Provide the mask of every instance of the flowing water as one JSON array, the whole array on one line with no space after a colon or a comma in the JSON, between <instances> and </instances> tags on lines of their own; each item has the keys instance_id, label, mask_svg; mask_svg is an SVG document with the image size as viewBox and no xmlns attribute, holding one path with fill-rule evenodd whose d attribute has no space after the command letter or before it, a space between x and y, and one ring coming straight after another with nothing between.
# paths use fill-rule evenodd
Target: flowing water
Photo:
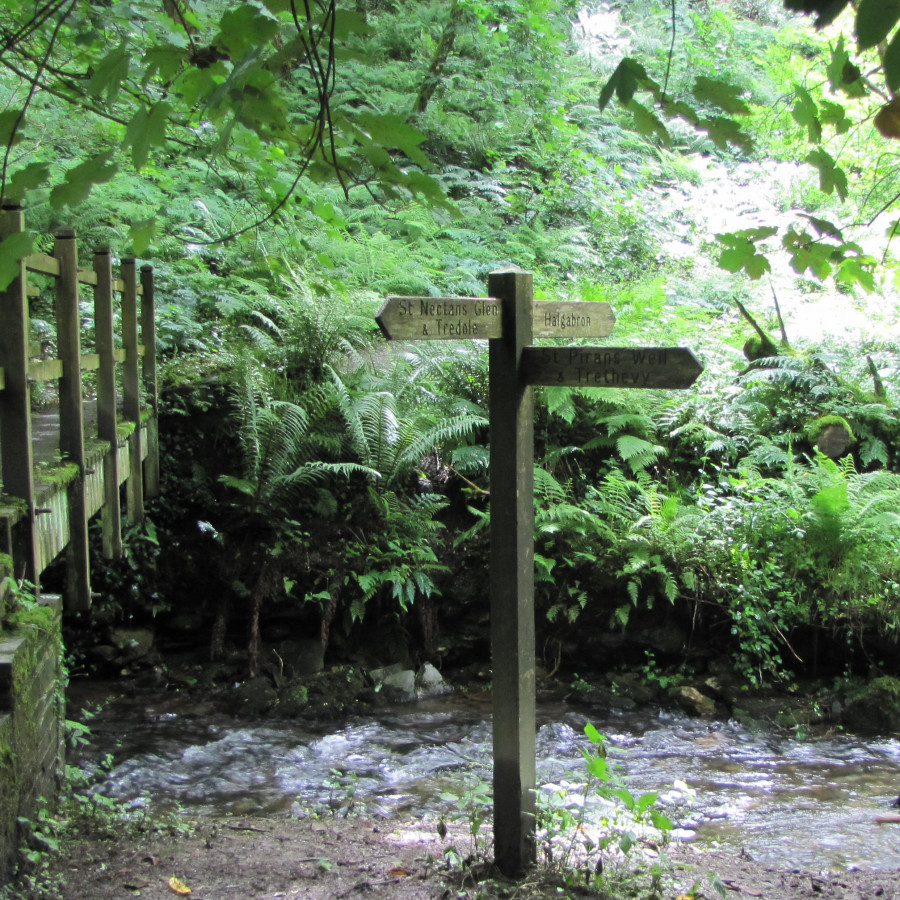
<instances>
[{"instance_id":1,"label":"flowing water","mask_svg":"<svg viewBox=\"0 0 900 900\"><path fill-rule=\"evenodd\" d=\"M437 818L458 811L467 783L490 783L491 747L489 708L450 697L381 711L366 719L352 719L329 727L288 721L240 723L205 709L166 707L163 713L132 702L111 704L91 723L95 738L78 764L98 775L97 791L129 802L181 807L191 811L305 815L324 808ZM545 797L566 786L575 805L584 779L584 724L590 722L608 738L612 755L630 792L660 791L663 811L675 822L678 838L742 847L759 860L785 867L895 869L900 827L873 823L899 793L900 741L864 741L845 736L804 741L749 730L734 722L708 722L670 713L591 712L558 704L538 709L538 782ZM597 818L609 811L603 804L593 804L587 816ZM99 761L112 753L112 767Z\"/></svg>"}]
</instances>

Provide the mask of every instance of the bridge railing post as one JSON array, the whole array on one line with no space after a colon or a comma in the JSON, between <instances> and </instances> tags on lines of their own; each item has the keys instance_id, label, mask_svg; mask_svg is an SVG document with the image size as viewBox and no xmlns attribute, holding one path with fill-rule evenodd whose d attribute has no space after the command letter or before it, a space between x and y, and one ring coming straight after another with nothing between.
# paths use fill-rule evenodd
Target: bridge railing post
<instances>
[{"instance_id":1,"label":"bridge railing post","mask_svg":"<svg viewBox=\"0 0 900 900\"><path fill-rule=\"evenodd\" d=\"M122 340L125 357L123 368L123 420L134 425L134 430L130 438L130 469L126 487L126 516L132 523L141 523L144 519L144 502L142 476L142 448L140 394L140 362L139 358L136 263L133 258L122 259L121 274L123 284L121 314Z\"/></svg>"},{"instance_id":2,"label":"bridge railing post","mask_svg":"<svg viewBox=\"0 0 900 900\"><path fill-rule=\"evenodd\" d=\"M144 347L142 359L142 382L146 402L152 412L152 417L148 419L146 428L147 452L144 464L144 492L147 497L156 497L159 493L159 465L158 414L159 408L156 351L155 300L155 286L153 268L149 264L141 267L140 279L142 290L140 318L140 327L141 341Z\"/></svg>"},{"instance_id":3,"label":"bridge railing post","mask_svg":"<svg viewBox=\"0 0 900 900\"><path fill-rule=\"evenodd\" d=\"M62 374L58 381L60 428L60 450L63 460L79 467L77 477L68 483L66 490L68 503L69 541L66 546L67 578L66 605L73 610L85 611L91 607L91 597L87 507L85 493L85 438L81 360L81 321L79 297L77 241L73 229L58 229L52 254L59 264L54 307L57 330L57 355L62 364Z\"/></svg>"},{"instance_id":4,"label":"bridge railing post","mask_svg":"<svg viewBox=\"0 0 900 900\"><path fill-rule=\"evenodd\" d=\"M29 312L25 264L23 259L18 265L19 271L5 291L0 292L0 366L5 374L0 399L0 491L24 504L22 519L14 529L14 559L17 578L23 578L38 587L38 538L36 529L30 394L28 377L29 357ZM0 210L0 241L24 231L24 217L21 207L13 206Z\"/></svg>"},{"instance_id":5,"label":"bridge railing post","mask_svg":"<svg viewBox=\"0 0 900 900\"><path fill-rule=\"evenodd\" d=\"M104 476L104 499L101 514L103 556L109 560L122 557L121 509L119 485L116 372L113 319L113 300L114 284L110 252L108 248L101 248L95 253L93 266L97 279L94 296L95 348L99 358L97 374L97 418L98 438L110 445L103 458Z\"/></svg>"}]
</instances>

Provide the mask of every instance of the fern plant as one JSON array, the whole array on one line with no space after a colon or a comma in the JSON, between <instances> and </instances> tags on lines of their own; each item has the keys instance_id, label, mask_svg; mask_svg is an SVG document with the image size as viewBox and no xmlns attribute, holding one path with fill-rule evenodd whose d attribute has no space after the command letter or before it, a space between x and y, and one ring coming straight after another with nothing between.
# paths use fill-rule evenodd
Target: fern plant
<instances>
[{"instance_id":1,"label":"fern plant","mask_svg":"<svg viewBox=\"0 0 900 900\"><path fill-rule=\"evenodd\" d=\"M306 550L302 527L297 524L304 511L317 516L332 514L336 507L330 485L331 480L358 476L368 480L378 478L379 472L353 461L328 462L321 459L322 449L335 445L332 436L315 434L308 411L296 403L270 399L258 371L250 362L242 367L233 392L234 413L242 461L240 475L221 475L221 482L235 493L235 516L219 530L235 545L236 565L249 569L250 629L249 652L250 670L255 673L259 663L260 635L259 629L262 604L284 590L284 579ZM216 640L221 640L227 610L223 604L218 614Z\"/></svg>"},{"instance_id":2,"label":"fern plant","mask_svg":"<svg viewBox=\"0 0 900 900\"><path fill-rule=\"evenodd\" d=\"M331 376L337 399L338 408L345 424L350 452L365 466L379 473L378 490L388 491L396 489L414 476L422 461L433 449L463 443L477 430L486 427L487 421L483 414L466 411L441 419L427 410L404 407L398 395L392 391L352 388L332 369Z\"/></svg>"}]
</instances>

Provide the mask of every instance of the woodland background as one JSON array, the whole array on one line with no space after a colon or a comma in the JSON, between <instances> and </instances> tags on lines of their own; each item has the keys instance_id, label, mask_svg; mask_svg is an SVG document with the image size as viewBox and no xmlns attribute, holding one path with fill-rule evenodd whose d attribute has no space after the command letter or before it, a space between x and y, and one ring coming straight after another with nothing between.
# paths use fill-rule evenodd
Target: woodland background
<instances>
[{"instance_id":1,"label":"woodland background","mask_svg":"<svg viewBox=\"0 0 900 900\"><path fill-rule=\"evenodd\" d=\"M215 657L241 647L251 672L259 669L263 646L288 631L318 643L327 658L346 658L377 633L379 658L451 661L487 654L487 354L480 344L386 346L373 317L387 294L484 296L488 271L511 264L534 271L538 298L610 302L617 316L614 345L689 345L705 364L704 376L690 392L538 388L535 540L540 649L547 669L583 667L614 651L658 672L724 655L751 688L812 673L838 677L895 670L900 608L900 476L898 470L897 226L900 47L896 4L754 0L624 0L585 6L565 0L359 0L355 3L191 0L4 2L0 2L0 177L3 201L25 204L30 232L0 244L0 280L9 281L21 256L46 246L54 226L76 225L82 248L123 247L156 265L164 391L164 489L145 525L129 534L127 559L99 575L101 600L70 644L73 668L86 666L105 629L136 622L205 637ZM50 297L33 302L35 336L53 349Z\"/></svg>"}]
</instances>

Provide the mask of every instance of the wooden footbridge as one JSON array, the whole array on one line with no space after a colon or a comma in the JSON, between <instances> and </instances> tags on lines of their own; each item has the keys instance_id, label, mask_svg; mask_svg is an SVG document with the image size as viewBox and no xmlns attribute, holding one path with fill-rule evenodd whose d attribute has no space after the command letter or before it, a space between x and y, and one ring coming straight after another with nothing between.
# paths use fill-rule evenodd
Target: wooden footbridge
<instances>
[{"instance_id":1,"label":"wooden footbridge","mask_svg":"<svg viewBox=\"0 0 900 900\"><path fill-rule=\"evenodd\" d=\"M59 554L66 552L66 607L76 610L88 610L92 601L88 545L88 521L97 513L101 516L104 557L114 558L122 554L122 521L142 522L145 498L157 493L159 473L153 270L149 265L138 269L134 259L123 258L114 275L112 254L106 247L95 252L91 268L80 268L75 231L59 229L50 254L34 253L21 259L15 279L0 295L0 608L3 600L3 570L40 588L40 575ZM32 304L51 307L56 335L38 344ZM0 210L0 240L24 232L24 215L18 207ZM43 400L36 410L35 394Z\"/></svg>"}]
</instances>

